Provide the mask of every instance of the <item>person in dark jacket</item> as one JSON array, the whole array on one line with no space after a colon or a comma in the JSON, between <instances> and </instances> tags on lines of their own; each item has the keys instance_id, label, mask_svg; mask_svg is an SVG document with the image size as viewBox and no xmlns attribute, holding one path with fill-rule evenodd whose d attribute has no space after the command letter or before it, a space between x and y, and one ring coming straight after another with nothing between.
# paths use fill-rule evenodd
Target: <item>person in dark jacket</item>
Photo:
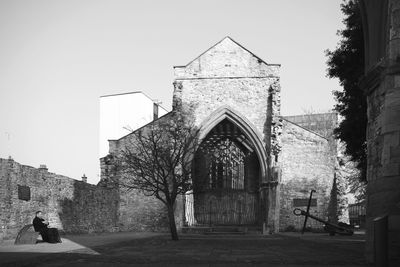
<instances>
[{"instance_id":1,"label":"person in dark jacket","mask_svg":"<svg viewBox=\"0 0 400 267\"><path fill-rule=\"evenodd\" d=\"M43 216L41 211L37 211L36 214L35 218L33 220L33 226L35 231L40 233L42 237L43 241L47 242L48 241L47 234L47 228L49 223L41 216Z\"/></svg>"},{"instance_id":2,"label":"person in dark jacket","mask_svg":"<svg viewBox=\"0 0 400 267\"><path fill-rule=\"evenodd\" d=\"M61 243L61 240L57 229L55 228L48 228L49 223L42 217L42 212L37 210L35 218L33 220L33 226L35 231L40 233L42 237L43 241L53 243Z\"/></svg>"}]
</instances>

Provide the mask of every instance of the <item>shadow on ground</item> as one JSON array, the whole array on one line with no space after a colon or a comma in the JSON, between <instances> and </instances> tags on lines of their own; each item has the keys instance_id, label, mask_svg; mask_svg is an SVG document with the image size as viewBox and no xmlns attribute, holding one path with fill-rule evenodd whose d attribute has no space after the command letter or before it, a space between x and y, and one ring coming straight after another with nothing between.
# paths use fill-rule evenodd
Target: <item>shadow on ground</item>
<instances>
[{"instance_id":1,"label":"shadow on ground","mask_svg":"<svg viewBox=\"0 0 400 267\"><path fill-rule=\"evenodd\" d=\"M272 235L264 237L259 235L231 236L182 235L180 241L171 241L168 234L156 235L143 235L128 233L116 233L112 234L93 236L84 235L78 236L67 236L64 243L59 247L69 245L72 250L58 251L53 248L53 252L49 251L45 253L24 251L25 252L4 251L0 245L0 266L7 266L133 266L267 266L368 266L364 259L364 243L363 236L341 237L330 237L326 235L316 235L311 234L303 236L296 234L288 234Z\"/></svg>"}]
</instances>

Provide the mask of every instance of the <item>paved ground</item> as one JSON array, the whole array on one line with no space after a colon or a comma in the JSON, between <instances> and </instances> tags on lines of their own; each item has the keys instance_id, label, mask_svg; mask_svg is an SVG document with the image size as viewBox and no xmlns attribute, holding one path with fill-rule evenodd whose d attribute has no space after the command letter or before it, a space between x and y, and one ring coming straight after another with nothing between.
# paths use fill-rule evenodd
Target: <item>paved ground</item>
<instances>
[{"instance_id":1,"label":"paved ground","mask_svg":"<svg viewBox=\"0 0 400 267\"><path fill-rule=\"evenodd\" d=\"M252 235L234 236L181 235L180 241L171 241L168 234L140 233L116 233L112 234L65 236L61 244L40 243L35 245L13 245L11 240L0 244L0 266L72 266L76 267L83 266L161 266L165 267L170 266L368 266L364 259L364 235L344 236L337 236L331 237L326 234L306 234L302 236L297 233L289 233L265 236Z\"/></svg>"}]
</instances>

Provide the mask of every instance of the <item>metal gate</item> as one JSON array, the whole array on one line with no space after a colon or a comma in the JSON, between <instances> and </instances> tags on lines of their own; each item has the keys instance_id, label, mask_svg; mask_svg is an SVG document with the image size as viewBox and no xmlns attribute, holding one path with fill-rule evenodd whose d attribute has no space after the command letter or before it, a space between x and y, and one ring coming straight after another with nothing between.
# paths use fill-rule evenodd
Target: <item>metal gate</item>
<instances>
[{"instance_id":1,"label":"metal gate","mask_svg":"<svg viewBox=\"0 0 400 267\"><path fill-rule=\"evenodd\" d=\"M234 190L225 190L223 191L212 191L199 193L195 195L191 195L186 197L185 211L186 221L189 226L200 225L251 225L256 224L258 209L258 194L246 192L242 190L238 191Z\"/></svg>"}]
</instances>

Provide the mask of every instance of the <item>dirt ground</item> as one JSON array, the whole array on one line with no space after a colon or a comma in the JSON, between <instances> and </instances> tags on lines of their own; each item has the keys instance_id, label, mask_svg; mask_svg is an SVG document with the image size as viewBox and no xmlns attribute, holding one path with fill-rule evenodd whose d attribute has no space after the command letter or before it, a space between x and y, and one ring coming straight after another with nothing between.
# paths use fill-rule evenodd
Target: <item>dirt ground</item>
<instances>
[{"instance_id":1,"label":"dirt ground","mask_svg":"<svg viewBox=\"0 0 400 267\"><path fill-rule=\"evenodd\" d=\"M367 266L364 255L364 234L358 234L351 236L329 236L325 234L317 234L307 233L303 236L298 233L286 233L266 236L256 235L246 235L212 236L199 234L195 235L181 235L179 241L171 241L169 234L141 233L108 233L110 234L87 235L68 235L63 237L63 243L57 244L39 243L35 245L13 245L12 241L6 241L0 244L0 266L71 266L75 267L84 266L177 266Z\"/></svg>"}]
</instances>

